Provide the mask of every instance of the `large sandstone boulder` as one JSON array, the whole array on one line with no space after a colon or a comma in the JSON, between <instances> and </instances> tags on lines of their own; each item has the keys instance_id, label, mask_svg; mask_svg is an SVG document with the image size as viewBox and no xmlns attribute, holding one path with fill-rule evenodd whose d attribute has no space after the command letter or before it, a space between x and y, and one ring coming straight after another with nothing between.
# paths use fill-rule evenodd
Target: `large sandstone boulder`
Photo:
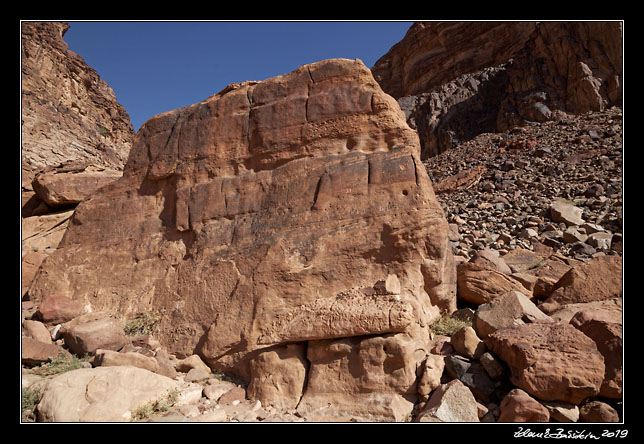
<instances>
[{"instance_id":1,"label":"large sandstone boulder","mask_svg":"<svg viewBox=\"0 0 644 444\"><path fill-rule=\"evenodd\" d=\"M532 323L499 329L485 339L486 346L509 366L511 373L510 382L540 400L569 402L577 405L587 398L598 395L604 378L605 369L604 360L594 341L572 326L560 323L548 322L544 323Z\"/></svg>"},{"instance_id":2,"label":"large sandstone boulder","mask_svg":"<svg viewBox=\"0 0 644 444\"><path fill-rule=\"evenodd\" d=\"M37 408L38 422L127 422L132 419L137 409L149 403L160 399L179 387L177 382L167 377L156 374L144 369L130 366L116 366L79 369L64 373L52 379L47 383Z\"/></svg>"},{"instance_id":3,"label":"large sandstone boulder","mask_svg":"<svg viewBox=\"0 0 644 444\"><path fill-rule=\"evenodd\" d=\"M98 166L72 162L58 167L49 167L36 174L32 184L34 191L39 198L51 207L62 207L77 204L94 193L97 189L114 181L122 176L122 171Z\"/></svg>"},{"instance_id":4,"label":"large sandstone boulder","mask_svg":"<svg viewBox=\"0 0 644 444\"><path fill-rule=\"evenodd\" d=\"M78 205L60 247L44 262L29 291L35 301L50 293L62 293L95 311L105 310L123 319L148 311L163 313L156 335L167 350L184 357L197 353L213 368L232 371L249 381L250 377L249 353L280 344L413 331L414 340L426 341L428 324L441 313L455 311L455 269L448 241L448 225L420 159L418 136L408 127L396 102L382 91L367 68L358 60L334 59L303 66L290 73L263 81L235 84L197 104L154 117L144 124L137 136L122 178L104 187Z\"/></svg>"}]
</instances>

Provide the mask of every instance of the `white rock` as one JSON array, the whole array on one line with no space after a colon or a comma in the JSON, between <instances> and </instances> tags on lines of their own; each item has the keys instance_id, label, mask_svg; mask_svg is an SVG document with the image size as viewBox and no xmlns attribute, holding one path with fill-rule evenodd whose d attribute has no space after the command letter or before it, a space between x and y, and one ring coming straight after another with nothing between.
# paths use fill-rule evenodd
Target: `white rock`
<instances>
[{"instance_id":1,"label":"white rock","mask_svg":"<svg viewBox=\"0 0 644 444\"><path fill-rule=\"evenodd\" d=\"M203 388L199 384L193 383L189 383L186 387L182 388L177 398L175 405L179 406L191 404L195 404L199 402L202 396Z\"/></svg>"},{"instance_id":2,"label":"white rock","mask_svg":"<svg viewBox=\"0 0 644 444\"><path fill-rule=\"evenodd\" d=\"M190 418L189 422L228 422L228 415L224 409L217 408L206 412L196 417Z\"/></svg>"},{"instance_id":3,"label":"white rock","mask_svg":"<svg viewBox=\"0 0 644 444\"><path fill-rule=\"evenodd\" d=\"M37 408L39 422L116 422L129 421L133 412L142 406L165 396L171 391L177 388L177 383L171 379L140 368L127 366L116 366L72 370L55 377L47 384Z\"/></svg>"}]
</instances>

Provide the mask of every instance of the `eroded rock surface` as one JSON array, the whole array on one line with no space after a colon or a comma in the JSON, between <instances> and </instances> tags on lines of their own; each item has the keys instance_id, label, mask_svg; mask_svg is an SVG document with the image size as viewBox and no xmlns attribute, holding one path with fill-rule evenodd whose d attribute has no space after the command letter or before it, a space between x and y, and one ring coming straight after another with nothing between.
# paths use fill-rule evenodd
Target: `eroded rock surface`
<instances>
[{"instance_id":1,"label":"eroded rock surface","mask_svg":"<svg viewBox=\"0 0 644 444\"><path fill-rule=\"evenodd\" d=\"M247 380L250 376L248 353L278 344L413 331L414 340L425 340L427 324L441 313L456 309L454 264L447 238L448 226L419 157L419 142L394 100L383 92L361 61L335 59L307 65L266 81L235 84L197 104L157 116L146 122L138 133L122 178L104 187L77 207L61 245L41 267L29 292L35 301L50 293L64 294L96 311L105 310L126 318L144 311L161 311L159 341L178 357L199 353L214 369L231 370Z\"/></svg>"},{"instance_id":2,"label":"eroded rock surface","mask_svg":"<svg viewBox=\"0 0 644 444\"><path fill-rule=\"evenodd\" d=\"M80 56L69 49L63 37L71 25L64 22L21 22L22 112L21 156L22 164L23 218L37 207L32 182L39 171L49 167L55 167L70 160L91 164L104 169L108 175L120 175L128 155L134 136L134 131L125 110L117 101L112 89Z\"/></svg>"}]
</instances>

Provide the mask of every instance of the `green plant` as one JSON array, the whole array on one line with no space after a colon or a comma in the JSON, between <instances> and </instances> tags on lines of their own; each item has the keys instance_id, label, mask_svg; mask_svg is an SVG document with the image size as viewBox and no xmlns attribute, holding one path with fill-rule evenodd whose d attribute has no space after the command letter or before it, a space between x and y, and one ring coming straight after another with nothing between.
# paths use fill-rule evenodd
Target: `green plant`
<instances>
[{"instance_id":1,"label":"green plant","mask_svg":"<svg viewBox=\"0 0 644 444\"><path fill-rule=\"evenodd\" d=\"M144 334L149 334L153 332L156 325L162 317L163 311L156 311L152 312L145 312L136 314L134 317L124 322L124 326L123 327L126 334L130 336L134 336Z\"/></svg>"},{"instance_id":2,"label":"green plant","mask_svg":"<svg viewBox=\"0 0 644 444\"><path fill-rule=\"evenodd\" d=\"M154 401L143 405L135 410L133 418L135 420L143 420L148 418L155 413L164 413L171 409L177 401L179 393L179 389L173 389L164 396Z\"/></svg>"},{"instance_id":3,"label":"green plant","mask_svg":"<svg viewBox=\"0 0 644 444\"><path fill-rule=\"evenodd\" d=\"M23 414L27 412L31 412L39 401L41 396L41 392L39 390L31 388L24 388L23 386L21 395L22 403L21 408Z\"/></svg>"},{"instance_id":4,"label":"green plant","mask_svg":"<svg viewBox=\"0 0 644 444\"><path fill-rule=\"evenodd\" d=\"M471 321L466 321L450 315L445 315L440 318L434 322L430 325L430 329L436 334L447 336L451 336L452 335L462 328L467 326L471 326Z\"/></svg>"},{"instance_id":5,"label":"green plant","mask_svg":"<svg viewBox=\"0 0 644 444\"><path fill-rule=\"evenodd\" d=\"M84 362L88 362L91 356L87 355L79 357L68 352L65 353L50 360L50 361L32 369L32 373L42 376L50 376L59 374L74 370L82 367Z\"/></svg>"},{"instance_id":6,"label":"green plant","mask_svg":"<svg viewBox=\"0 0 644 444\"><path fill-rule=\"evenodd\" d=\"M100 125L96 125L96 128L99 133L100 134L105 137L109 136L111 134L109 130L106 128Z\"/></svg>"}]
</instances>

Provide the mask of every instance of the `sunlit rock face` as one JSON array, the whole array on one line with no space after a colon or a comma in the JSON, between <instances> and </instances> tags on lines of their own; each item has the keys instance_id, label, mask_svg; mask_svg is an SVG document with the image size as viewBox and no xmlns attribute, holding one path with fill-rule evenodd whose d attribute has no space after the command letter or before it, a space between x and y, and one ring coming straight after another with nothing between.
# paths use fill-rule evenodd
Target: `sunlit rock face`
<instances>
[{"instance_id":1,"label":"sunlit rock face","mask_svg":"<svg viewBox=\"0 0 644 444\"><path fill-rule=\"evenodd\" d=\"M416 380L412 368L426 355L420 351L428 340L427 325L442 312L455 311L456 272L448 242L448 226L419 157L419 142L394 99L382 91L360 60L332 59L300 67L293 72L260 82L234 84L203 102L156 116L145 123L137 135L122 178L103 188L78 206L58 250L46 260L30 290L34 300L57 291L95 310L107 310L126 318L140 312L162 312L156 335L163 345L178 355L200 354L212 368L230 370L249 380L251 361L268 348L287 344L384 334L401 340L398 353L405 376L395 374L396 384L387 383L387 370L377 382L370 382L370 391L381 385L394 394L407 392Z\"/></svg>"}]
</instances>

